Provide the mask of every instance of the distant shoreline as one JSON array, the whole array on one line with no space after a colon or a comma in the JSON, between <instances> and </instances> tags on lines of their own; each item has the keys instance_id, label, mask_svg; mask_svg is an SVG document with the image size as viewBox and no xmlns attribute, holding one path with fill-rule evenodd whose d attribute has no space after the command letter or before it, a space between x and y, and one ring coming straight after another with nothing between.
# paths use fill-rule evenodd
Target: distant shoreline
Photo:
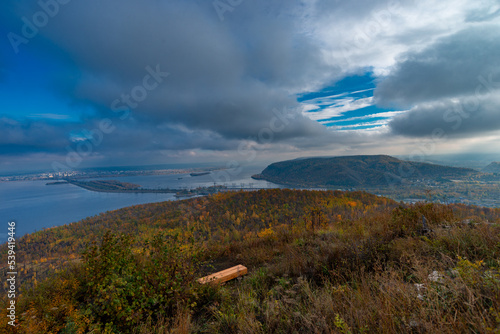
<instances>
[{"instance_id":1,"label":"distant shoreline","mask_svg":"<svg viewBox=\"0 0 500 334\"><path fill-rule=\"evenodd\" d=\"M25 181L36 181L41 180L59 182L69 178L74 179L108 178L135 176L169 175L190 174L193 176L209 175L212 171L221 170L221 168L209 167L205 168L170 169L144 170L122 170L100 171L79 171L57 172L50 172L27 174L4 176L0 176L0 182Z\"/></svg>"},{"instance_id":2,"label":"distant shoreline","mask_svg":"<svg viewBox=\"0 0 500 334\"><path fill-rule=\"evenodd\" d=\"M88 182L72 180L67 180L66 184L67 183L77 186L90 191L100 192L117 193L176 193L182 190L180 189L171 189L167 188L161 189L148 189L138 188L141 186L137 185L131 184L118 181L88 181Z\"/></svg>"},{"instance_id":3,"label":"distant shoreline","mask_svg":"<svg viewBox=\"0 0 500 334\"><path fill-rule=\"evenodd\" d=\"M200 187L193 189L172 189L168 188L158 189L148 189L140 188L140 185L117 181L112 180L88 181L89 182L72 180L69 179L64 182L58 182L48 183L45 185L66 184L71 184L90 191L112 193L173 193L178 198L187 198L199 196L204 196L222 192L237 190L256 190L258 189L246 188L238 188L232 189L222 185L218 186Z\"/></svg>"}]
</instances>

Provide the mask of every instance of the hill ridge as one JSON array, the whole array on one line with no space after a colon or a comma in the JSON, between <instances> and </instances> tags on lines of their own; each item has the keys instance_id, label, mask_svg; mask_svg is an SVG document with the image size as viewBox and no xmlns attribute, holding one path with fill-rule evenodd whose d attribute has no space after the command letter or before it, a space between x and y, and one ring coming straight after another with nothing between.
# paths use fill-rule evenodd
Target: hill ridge
<instances>
[{"instance_id":1,"label":"hill ridge","mask_svg":"<svg viewBox=\"0 0 500 334\"><path fill-rule=\"evenodd\" d=\"M415 182L422 179L440 182L448 182L452 179L460 179L481 174L480 172L467 168L445 166L427 163L401 160L392 156L379 154L381 155L357 155L349 156L308 158L299 160L291 160L278 162L271 164L264 169L261 174L252 176L257 179L263 179L274 183L297 186L320 187L355 187L359 186L372 187L391 185L395 183Z\"/></svg>"},{"instance_id":2,"label":"hill ridge","mask_svg":"<svg viewBox=\"0 0 500 334\"><path fill-rule=\"evenodd\" d=\"M493 162L488 165L489 166L484 167L481 171L483 172L490 173L500 173L500 162Z\"/></svg>"}]
</instances>

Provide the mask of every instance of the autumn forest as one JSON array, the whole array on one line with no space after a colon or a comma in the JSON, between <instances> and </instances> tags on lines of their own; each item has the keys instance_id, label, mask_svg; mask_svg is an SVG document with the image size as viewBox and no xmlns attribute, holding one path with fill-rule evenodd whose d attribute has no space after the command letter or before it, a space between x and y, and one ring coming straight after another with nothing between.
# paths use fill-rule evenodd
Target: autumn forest
<instances>
[{"instance_id":1,"label":"autumn forest","mask_svg":"<svg viewBox=\"0 0 500 334\"><path fill-rule=\"evenodd\" d=\"M424 203L409 205L363 192L315 191L274 189L223 193L180 201L141 205L105 213L68 225L39 231L20 238L17 259L22 283L19 288L17 333L243 333L296 332L337 333L491 332L500 331L500 210L455 204L447 205ZM223 285L200 285L195 279L238 264L248 267L248 275ZM9 334L6 313L7 297L2 294L0 330ZM1 245L2 263L6 263L7 247Z\"/></svg>"}]
</instances>

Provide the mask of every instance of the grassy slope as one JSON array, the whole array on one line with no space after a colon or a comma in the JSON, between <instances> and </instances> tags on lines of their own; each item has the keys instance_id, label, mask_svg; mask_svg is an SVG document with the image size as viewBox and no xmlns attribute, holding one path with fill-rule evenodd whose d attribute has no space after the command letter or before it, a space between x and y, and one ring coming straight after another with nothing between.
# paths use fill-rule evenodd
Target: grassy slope
<instances>
[{"instance_id":1,"label":"grassy slope","mask_svg":"<svg viewBox=\"0 0 500 334\"><path fill-rule=\"evenodd\" d=\"M69 269L45 281L38 275L26 284L18 303L19 333L70 332L85 331L106 332L166 333L175 328L180 332L209 332L213 333L322 332L484 332L499 326L500 306L500 280L498 276L500 244L500 210L427 204L401 207L393 201L364 193L316 192L281 190L219 194L211 197L138 206L115 211L63 227L38 232L18 240L24 250L19 255L30 267L26 276L36 270L43 273L39 263L57 268L64 265L50 258L69 259L77 256L86 242L97 240L97 246L77 264L65 264ZM249 276L221 287L201 287L193 281L201 275L239 263L249 266ZM421 232L421 215L426 215L433 232L424 236ZM106 230L129 233L134 239L105 234ZM432 282L429 277L436 270L442 277L439 282ZM463 224L465 218L493 223ZM416 283L425 285L419 293ZM0 318L4 327L6 318L3 313Z\"/></svg>"}]
</instances>

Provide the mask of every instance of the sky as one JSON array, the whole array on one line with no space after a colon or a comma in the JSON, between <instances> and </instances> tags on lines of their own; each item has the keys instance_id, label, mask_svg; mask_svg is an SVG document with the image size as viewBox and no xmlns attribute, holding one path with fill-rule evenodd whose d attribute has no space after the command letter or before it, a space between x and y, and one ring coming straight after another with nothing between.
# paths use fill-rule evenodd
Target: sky
<instances>
[{"instance_id":1,"label":"sky","mask_svg":"<svg viewBox=\"0 0 500 334\"><path fill-rule=\"evenodd\" d=\"M300 0L86 0L3 0L0 7L0 172L42 169L60 171L88 167L211 162L231 168L259 162L271 162L301 157L367 154L385 154L403 156L410 160L425 161L436 155L477 155L500 161L500 0L444 0L439 2L424 0Z\"/></svg>"}]
</instances>

